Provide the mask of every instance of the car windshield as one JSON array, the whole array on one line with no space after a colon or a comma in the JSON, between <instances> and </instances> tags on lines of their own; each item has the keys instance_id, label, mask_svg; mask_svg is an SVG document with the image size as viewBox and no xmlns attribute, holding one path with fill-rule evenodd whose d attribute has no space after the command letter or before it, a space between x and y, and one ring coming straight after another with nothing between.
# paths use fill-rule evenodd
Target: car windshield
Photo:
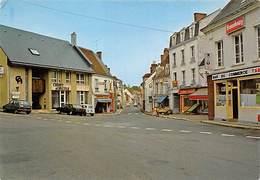
<instances>
[{"instance_id":1,"label":"car windshield","mask_svg":"<svg viewBox=\"0 0 260 180\"><path fill-rule=\"evenodd\" d=\"M30 106L30 103L26 101L19 101L19 104L22 105L26 106Z\"/></svg>"}]
</instances>

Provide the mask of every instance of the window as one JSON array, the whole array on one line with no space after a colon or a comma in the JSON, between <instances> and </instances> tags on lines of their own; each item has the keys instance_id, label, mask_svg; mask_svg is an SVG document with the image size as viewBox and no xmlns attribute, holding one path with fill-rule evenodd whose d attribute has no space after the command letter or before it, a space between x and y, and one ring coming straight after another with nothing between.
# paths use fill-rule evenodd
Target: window
<instances>
[{"instance_id":1,"label":"window","mask_svg":"<svg viewBox=\"0 0 260 180\"><path fill-rule=\"evenodd\" d=\"M185 71L183 69L182 74L182 84L185 85Z\"/></svg>"},{"instance_id":2,"label":"window","mask_svg":"<svg viewBox=\"0 0 260 180\"><path fill-rule=\"evenodd\" d=\"M226 84L224 83L217 83L216 86L216 106L225 106L226 104Z\"/></svg>"},{"instance_id":3,"label":"window","mask_svg":"<svg viewBox=\"0 0 260 180\"><path fill-rule=\"evenodd\" d=\"M107 92L108 91L107 86L107 80L104 80L104 92Z\"/></svg>"},{"instance_id":4,"label":"window","mask_svg":"<svg viewBox=\"0 0 260 180\"><path fill-rule=\"evenodd\" d=\"M80 84L84 84L85 82L84 74L80 73L77 73L76 76L76 83Z\"/></svg>"},{"instance_id":5,"label":"window","mask_svg":"<svg viewBox=\"0 0 260 180\"><path fill-rule=\"evenodd\" d=\"M181 50L181 53L182 63L180 64L185 65L185 57L184 50L185 49Z\"/></svg>"},{"instance_id":6,"label":"window","mask_svg":"<svg viewBox=\"0 0 260 180\"><path fill-rule=\"evenodd\" d=\"M29 51L34 55L40 56L40 53L35 49L33 49L29 48Z\"/></svg>"},{"instance_id":7,"label":"window","mask_svg":"<svg viewBox=\"0 0 260 180\"><path fill-rule=\"evenodd\" d=\"M149 98L149 103L152 103L152 96L147 97Z\"/></svg>"},{"instance_id":8,"label":"window","mask_svg":"<svg viewBox=\"0 0 260 180\"><path fill-rule=\"evenodd\" d=\"M173 78L176 82L177 80L177 72L174 72L173 74Z\"/></svg>"},{"instance_id":9,"label":"window","mask_svg":"<svg viewBox=\"0 0 260 180\"><path fill-rule=\"evenodd\" d=\"M95 79L95 92L99 92L99 83L98 79Z\"/></svg>"},{"instance_id":10,"label":"window","mask_svg":"<svg viewBox=\"0 0 260 180\"><path fill-rule=\"evenodd\" d=\"M77 91L77 104L87 104L87 102L86 99L87 101L86 95L87 97L86 92L82 91Z\"/></svg>"},{"instance_id":11,"label":"window","mask_svg":"<svg viewBox=\"0 0 260 180\"><path fill-rule=\"evenodd\" d=\"M185 41L184 40L184 32L181 32L181 42Z\"/></svg>"},{"instance_id":12,"label":"window","mask_svg":"<svg viewBox=\"0 0 260 180\"><path fill-rule=\"evenodd\" d=\"M191 39L194 35L194 28L192 26L190 29L190 37Z\"/></svg>"},{"instance_id":13,"label":"window","mask_svg":"<svg viewBox=\"0 0 260 180\"><path fill-rule=\"evenodd\" d=\"M57 71L52 71L52 75L51 80L53 83L59 82L59 72Z\"/></svg>"},{"instance_id":14,"label":"window","mask_svg":"<svg viewBox=\"0 0 260 180\"><path fill-rule=\"evenodd\" d=\"M192 84L196 83L195 82L195 68L193 68L192 70L191 68L192 74Z\"/></svg>"},{"instance_id":15,"label":"window","mask_svg":"<svg viewBox=\"0 0 260 180\"><path fill-rule=\"evenodd\" d=\"M173 55L173 67L176 67L176 53L171 54Z\"/></svg>"},{"instance_id":16,"label":"window","mask_svg":"<svg viewBox=\"0 0 260 180\"><path fill-rule=\"evenodd\" d=\"M223 41L220 41L216 43L217 49L217 63L218 67L220 67L224 66L223 53Z\"/></svg>"},{"instance_id":17,"label":"window","mask_svg":"<svg viewBox=\"0 0 260 180\"><path fill-rule=\"evenodd\" d=\"M160 94L163 94L163 83L161 81L160 86Z\"/></svg>"},{"instance_id":18,"label":"window","mask_svg":"<svg viewBox=\"0 0 260 180\"><path fill-rule=\"evenodd\" d=\"M257 36L258 38L257 37L258 41L258 58L260 58L260 27L258 27L257 30Z\"/></svg>"},{"instance_id":19,"label":"window","mask_svg":"<svg viewBox=\"0 0 260 180\"><path fill-rule=\"evenodd\" d=\"M195 57L194 46L192 46L190 47L191 51L191 57Z\"/></svg>"},{"instance_id":20,"label":"window","mask_svg":"<svg viewBox=\"0 0 260 180\"><path fill-rule=\"evenodd\" d=\"M259 107L260 107L260 79L252 79L248 80L244 80L240 81L240 96L241 106Z\"/></svg>"},{"instance_id":21,"label":"window","mask_svg":"<svg viewBox=\"0 0 260 180\"><path fill-rule=\"evenodd\" d=\"M238 63L242 63L244 61L243 52L243 38L242 34L240 34L234 37L235 45L235 62Z\"/></svg>"},{"instance_id":22,"label":"window","mask_svg":"<svg viewBox=\"0 0 260 180\"><path fill-rule=\"evenodd\" d=\"M66 72L66 83L70 83L71 79L71 73L70 72Z\"/></svg>"}]
</instances>

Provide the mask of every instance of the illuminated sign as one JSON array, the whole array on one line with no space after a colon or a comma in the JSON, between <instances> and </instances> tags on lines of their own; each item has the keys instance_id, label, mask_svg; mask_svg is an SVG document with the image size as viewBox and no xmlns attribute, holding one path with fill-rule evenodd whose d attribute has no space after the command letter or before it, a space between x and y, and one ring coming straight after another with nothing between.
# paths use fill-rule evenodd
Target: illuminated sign
<instances>
[{"instance_id":1,"label":"illuminated sign","mask_svg":"<svg viewBox=\"0 0 260 180\"><path fill-rule=\"evenodd\" d=\"M226 33L229 34L240 29L244 27L244 17L242 17L244 16L240 17L227 23L226 26Z\"/></svg>"}]
</instances>

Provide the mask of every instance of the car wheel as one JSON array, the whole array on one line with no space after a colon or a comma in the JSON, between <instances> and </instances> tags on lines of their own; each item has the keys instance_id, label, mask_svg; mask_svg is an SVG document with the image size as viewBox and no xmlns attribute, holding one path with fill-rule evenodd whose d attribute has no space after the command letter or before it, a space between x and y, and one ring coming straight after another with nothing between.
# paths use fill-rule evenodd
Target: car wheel
<instances>
[{"instance_id":1,"label":"car wheel","mask_svg":"<svg viewBox=\"0 0 260 180\"><path fill-rule=\"evenodd\" d=\"M91 114L91 116L94 116L94 114Z\"/></svg>"},{"instance_id":2,"label":"car wheel","mask_svg":"<svg viewBox=\"0 0 260 180\"><path fill-rule=\"evenodd\" d=\"M71 111L66 114L68 115L72 115L72 111Z\"/></svg>"},{"instance_id":3,"label":"car wheel","mask_svg":"<svg viewBox=\"0 0 260 180\"><path fill-rule=\"evenodd\" d=\"M13 113L16 114L19 112L16 110L15 109Z\"/></svg>"},{"instance_id":4,"label":"car wheel","mask_svg":"<svg viewBox=\"0 0 260 180\"><path fill-rule=\"evenodd\" d=\"M25 113L29 115L31 112L32 111L29 111Z\"/></svg>"}]
</instances>

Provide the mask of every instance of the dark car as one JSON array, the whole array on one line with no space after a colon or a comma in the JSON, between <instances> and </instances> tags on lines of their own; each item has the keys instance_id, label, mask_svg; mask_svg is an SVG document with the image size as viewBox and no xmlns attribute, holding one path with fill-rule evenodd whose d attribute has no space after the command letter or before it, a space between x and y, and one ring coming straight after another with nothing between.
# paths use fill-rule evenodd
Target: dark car
<instances>
[{"instance_id":1,"label":"dark car","mask_svg":"<svg viewBox=\"0 0 260 180\"><path fill-rule=\"evenodd\" d=\"M63 106L56 109L59 113L67 113L69 115L79 115L83 116L82 115L86 116L87 112L86 114L86 109L85 109L80 105L71 104L67 104Z\"/></svg>"},{"instance_id":2,"label":"dark car","mask_svg":"<svg viewBox=\"0 0 260 180\"><path fill-rule=\"evenodd\" d=\"M31 108L32 110L30 103L28 101L20 100L11 100L9 103L3 106L3 111L6 112L10 112L14 113L25 112L26 114L30 114L31 112Z\"/></svg>"}]
</instances>

